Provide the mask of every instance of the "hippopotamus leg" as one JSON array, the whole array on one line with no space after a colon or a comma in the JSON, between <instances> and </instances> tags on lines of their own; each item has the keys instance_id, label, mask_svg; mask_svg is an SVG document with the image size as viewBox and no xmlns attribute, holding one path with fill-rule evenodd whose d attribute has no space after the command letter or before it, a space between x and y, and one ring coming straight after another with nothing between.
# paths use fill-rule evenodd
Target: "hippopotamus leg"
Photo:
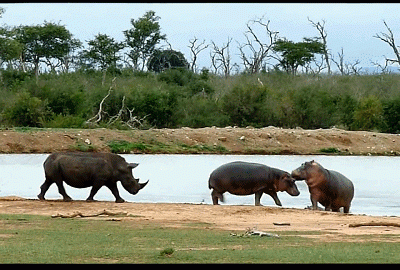
<instances>
[{"instance_id":1,"label":"hippopotamus leg","mask_svg":"<svg viewBox=\"0 0 400 270\"><path fill-rule=\"evenodd\" d=\"M281 206L282 206L282 205L278 197L276 192L272 191L269 191L268 193L273 199L276 205Z\"/></svg>"},{"instance_id":2,"label":"hippopotamus leg","mask_svg":"<svg viewBox=\"0 0 400 270\"><path fill-rule=\"evenodd\" d=\"M262 198L263 191L258 191L260 192L256 192L255 195L255 206L262 206L262 204L260 202L261 196Z\"/></svg>"},{"instance_id":3,"label":"hippopotamus leg","mask_svg":"<svg viewBox=\"0 0 400 270\"><path fill-rule=\"evenodd\" d=\"M219 199L222 203L224 201L223 194L224 193L219 192L214 189L213 188L212 194L211 192L212 200L214 205L218 205L218 201Z\"/></svg>"},{"instance_id":4,"label":"hippopotamus leg","mask_svg":"<svg viewBox=\"0 0 400 270\"><path fill-rule=\"evenodd\" d=\"M283 206L282 205L278 197L276 192L270 190L266 191L264 191L263 190L255 193L255 206L262 206L261 202L260 204L260 200L261 198L263 193L265 193L271 196L273 199L276 205L281 206Z\"/></svg>"}]
</instances>

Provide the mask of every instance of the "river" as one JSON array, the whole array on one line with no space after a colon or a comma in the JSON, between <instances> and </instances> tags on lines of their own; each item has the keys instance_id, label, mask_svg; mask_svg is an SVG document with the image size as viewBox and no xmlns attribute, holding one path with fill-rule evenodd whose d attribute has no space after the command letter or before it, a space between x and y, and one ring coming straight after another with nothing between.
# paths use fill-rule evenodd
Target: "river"
<instances>
[{"instance_id":1,"label":"river","mask_svg":"<svg viewBox=\"0 0 400 270\"><path fill-rule=\"evenodd\" d=\"M122 155L127 161L141 163L138 167L133 170L134 176L142 182L150 179L149 184L136 195L132 195L125 191L119 182L118 185L121 197L130 202L142 202L155 203L159 202L178 203L197 203L212 204L210 192L208 188L208 177L213 170L224 163L238 160L261 163L290 172L299 166L305 161L315 160L328 169L339 171L354 182L355 193L350 213L385 216L400 216L400 175L397 175L400 162L400 157L346 156L327 156L317 155L313 156L267 155ZM40 191L40 186L44 180L43 162L47 158L48 154L1 154L0 159L0 196L18 196L26 198L35 198ZM279 192L278 195L284 207L302 208L311 205L308 189L304 181L296 182L300 192L299 196L293 197L285 192ZM254 205L254 195L246 196L236 196L225 193L225 204L234 205ZM85 200L89 194L90 188L78 189L65 185L67 193L75 200ZM98 200L114 200L113 194L104 186L94 197ZM52 199L62 198L55 184L50 187L45 198ZM271 196L264 194L261 200L262 205L275 206Z\"/></svg>"}]
</instances>

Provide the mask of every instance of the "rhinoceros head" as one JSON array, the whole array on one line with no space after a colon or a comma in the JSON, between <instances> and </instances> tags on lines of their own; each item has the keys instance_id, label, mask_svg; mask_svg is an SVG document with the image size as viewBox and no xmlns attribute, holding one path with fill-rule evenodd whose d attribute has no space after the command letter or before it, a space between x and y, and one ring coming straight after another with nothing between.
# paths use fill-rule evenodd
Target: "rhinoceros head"
<instances>
[{"instance_id":1,"label":"rhinoceros head","mask_svg":"<svg viewBox=\"0 0 400 270\"><path fill-rule=\"evenodd\" d=\"M122 174L120 179L121 183L125 190L134 195L138 193L138 191L145 187L149 181L149 179L147 182L143 183L139 183L139 179L134 178L133 176L132 169L138 166L140 164L136 163L127 163L127 167L122 170L120 170L121 174Z\"/></svg>"}]
</instances>

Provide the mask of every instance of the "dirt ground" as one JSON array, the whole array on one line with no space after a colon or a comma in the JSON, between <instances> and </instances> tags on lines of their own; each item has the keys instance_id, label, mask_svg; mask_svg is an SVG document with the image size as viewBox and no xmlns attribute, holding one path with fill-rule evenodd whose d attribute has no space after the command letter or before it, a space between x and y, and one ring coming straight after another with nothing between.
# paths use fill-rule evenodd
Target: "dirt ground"
<instances>
[{"instance_id":1,"label":"dirt ground","mask_svg":"<svg viewBox=\"0 0 400 270\"><path fill-rule=\"evenodd\" d=\"M275 233L279 235L279 231L293 231L304 232L306 237L319 237L306 233L312 231L318 231L325 241L352 241L352 236L363 235L380 236L389 234L392 241L400 241L400 217L384 217L338 213L300 209L260 206L246 206L191 204L169 203L137 203L127 202L120 204L102 201L96 202L77 201L69 202L64 202L60 200L53 200L43 201L27 199L16 197L0 197L0 213L15 214L35 214L48 216L59 215L70 215L76 213L87 215L99 213L105 210L109 212L118 213L122 212L127 215L115 217L111 216L107 217L74 217L78 218L108 218L115 221L123 222L133 221L144 225L153 223L164 226L175 227L197 226L207 229L220 229L235 232L245 232L247 228L255 228L262 231ZM383 226L368 226L352 227L352 224L367 224L376 225L380 224Z\"/></svg>"},{"instance_id":2,"label":"dirt ground","mask_svg":"<svg viewBox=\"0 0 400 270\"><path fill-rule=\"evenodd\" d=\"M114 140L123 140L133 143L145 143L151 145L161 144L166 147L159 148L151 153L174 153L174 146L180 146L184 145L192 147L206 145L208 149L219 146L226 150L226 154L319 154L324 153L323 149L334 150L334 154L353 155L400 155L400 134L390 134L362 131L348 131L336 128L311 130L305 130L300 128L292 129L285 129L272 127L261 128L246 127L248 128L227 127L223 128L211 127L195 129L189 128L169 129L131 130L127 131L103 129L49 129L5 130L0 131L0 153L46 153L76 150L80 148L90 147L90 150L107 152L111 151L107 143ZM181 147L178 153L186 153ZM203 153L199 147L196 153ZM140 153L140 150L135 150L135 153Z\"/></svg>"}]
</instances>

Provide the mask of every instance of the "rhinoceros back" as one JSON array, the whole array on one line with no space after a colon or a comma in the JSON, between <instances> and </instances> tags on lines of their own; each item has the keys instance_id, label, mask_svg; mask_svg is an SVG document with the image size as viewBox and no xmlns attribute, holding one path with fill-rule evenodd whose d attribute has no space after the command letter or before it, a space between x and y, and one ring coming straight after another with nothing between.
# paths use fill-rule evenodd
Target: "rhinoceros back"
<instances>
[{"instance_id":1,"label":"rhinoceros back","mask_svg":"<svg viewBox=\"0 0 400 270\"><path fill-rule=\"evenodd\" d=\"M79 155L58 154L54 155L50 155L44 164L45 175L54 178L59 178L69 185L76 188L83 188L92 186L95 180L99 178L105 179L110 177L111 170L107 160L100 156L100 157Z\"/></svg>"}]
</instances>

